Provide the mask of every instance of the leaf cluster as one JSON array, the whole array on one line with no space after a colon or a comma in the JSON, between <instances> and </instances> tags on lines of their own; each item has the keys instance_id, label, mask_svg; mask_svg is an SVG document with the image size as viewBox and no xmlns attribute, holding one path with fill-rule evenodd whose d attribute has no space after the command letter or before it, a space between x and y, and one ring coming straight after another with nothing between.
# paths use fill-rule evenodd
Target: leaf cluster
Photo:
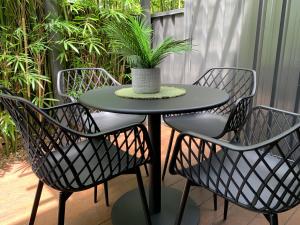
<instances>
[{"instance_id":1,"label":"leaf cluster","mask_svg":"<svg viewBox=\"0 0 300 225\"><path fill-rule=\"evenodd\" d=\"M132 4L132 0L120 1L107 1L85 0L75 0L71 1L67 0L61 0L61 4L63 7L64 17L53 17L48 25L49 31L55 35L54 42L59 52L58 60L62 63L67 65L66 67L105 67L111 72L115 71L119 72L120 68L113 69L115 67L119 67L120 62L117 62L117 65L110 65L113 57L118 57L108 52L109 41L103 30L103 25L110 20L122 20L126 17L127 13L132 13L137 14L141 12L140 7L132 8L128 11L124 12L127 7Z\"/></svg>"},{"instance_id":2,"label":"leaf cluster","mask_svg":"<svg viewBox=\"0 0 300 225\"><path fill-rule=\"evenodd\" d=\"M10 89L19 95L24 97L41 107L53 104L51 77L48 70L47 55L51 50L50 46L51 42L45 21L47 17L44 12L44 1L38 0L28 0L24 1L18 0L14 1L0 0L1 9L0 16L0 84ZM5 142L4 151L7 155L11 152L15 152L17 139L16 136L16 126L7 112L1 110L0 115L0 135Z\"/></svg>"},{"instance_id":3,"label":"leaf cluster","mask_svg":"<svg viewBox=\"0 0 300 225\"><path fill-rule=\"evenodd\" d=\"M20 95L27 98L40 107L46 107L55 103L52 92L52 76L47 55L53 51L59 51L58 60L66 67L104 67L122 83L128 81L128 65L118 51L111 51L112 44L103 26L111 21L124 22L129 15L141 15L140 0L57 0L58 7L61 11L58 16L45 13L45 0L0 0L0 84L11 89ZM147 61L150 66L163 60L165 49L171 49L172 41L168 41L155 53L149 44L145 42L146 39L151 41L151 29L147 35L141 36L144 40L141 52L146 51L145 57L142 61L136 56L128 57L129 62L140 62ZM16 143L15 137L16 129L9 115L0 110L0 135L4 138L6 143ZM152 12L160 11L164 8L168 10L171 3L171 9L181 4L182 0L170 1L152 0ZM10 149L14 145L7 144Z\"/></svg>"},{"instance_id":4,"label":"leaf cluster","mask_svg":"<svg viewBox=\"0 0 300 225\"><path fill-rule=\"evenodd\" d=\"M172 53L181 53L192 49L186 40L174 40L173 38L169 37L164 40L156 47L152 49L152 39L153 31L150 25L147 24L145 20L131 16L130 16L120 21L112 20L106 24L105 29L107 36L110 38L113 50L117 52L121 55L130 63L132 67L141 68L153 68L160 64L166 57Z\"/></svg>"}]
</instances>

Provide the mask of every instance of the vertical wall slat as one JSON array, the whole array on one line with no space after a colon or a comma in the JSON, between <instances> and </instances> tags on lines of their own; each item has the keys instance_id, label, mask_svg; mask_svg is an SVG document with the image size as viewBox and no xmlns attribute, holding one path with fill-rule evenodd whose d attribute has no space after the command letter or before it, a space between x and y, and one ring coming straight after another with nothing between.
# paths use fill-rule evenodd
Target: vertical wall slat
<instances>
[{"instance_id":1,"label":"vertical wall slat","mask_svg":"<svg viewBox=\"0 0 300 225\"><path fill-rule=\"evenodd\" d=\"M284 44L282 48L281 61L278 74L277 89L274 102L275 106L281 108L292 111L299 111L297 106L299 99L299 85L298 87L300 68L300 43L299 39L300 35L300 15L298 11L300 7L300 1L294 1L289 1L290 4L287 11L286 28L285 32Z\"/></svg>"},{"instance_id":2,"label":"vertical wall slat","mask_svg":"<svg viewBox=\"0 0 300 225\"><path fill-rule=\"evenodd\" d=\"M171 37L178 40L181 39L185 39L184 28L184 15L183 11L177 10L179 12L174 14L169 14L156 16L152 18L152 25L154 30L153 45L155 47L161 43L164 38ZM163 63L160 65L162 78L162 83L181 83L183 75L185 74L184 69L184 54L171 54L169 57L165 58Z\"/></svg>"},{"instance_id":3,"label":"vertical wall slat","mask_svg":"<svg viewBox=\"0 0 300 225\"><path fill-rule=\"evenodd\" d=\"M258 78L258 86L255 104L273 105L279 108L300 112L300 76L300 16L299 12L300 0L196 0L186 0L184 13L152 19L155 32L154 44L168 35L180 39L184 38L189 39L193 47L193 51L180 56L171 56L161 65L164 76L163 81L169 83L191 83L209 68L216 66L235 66L251 68L256 67ZM281 20L282 12L286 12L285 20ZM283 9L286 3L287 9Z\"/></svg>"}]
</instances>

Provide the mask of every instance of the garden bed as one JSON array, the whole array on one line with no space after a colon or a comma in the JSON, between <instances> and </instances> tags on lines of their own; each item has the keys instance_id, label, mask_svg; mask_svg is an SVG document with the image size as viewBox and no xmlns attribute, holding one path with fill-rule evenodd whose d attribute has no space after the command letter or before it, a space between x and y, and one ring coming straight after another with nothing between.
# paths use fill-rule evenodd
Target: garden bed
<instances>
[{"instance_id":1,"label":"garden bed","mask_svg":"<svg viewBox=\"0 0 300 225\"><path fill-rule=\"evenodd\" d=\"M22 144L22 141L18 139L17 144L16 151L9 154L8 155L4 154L4 146L0 146L3 148L0 148L0 173L1 175L1 171L4 170L12 164L25 161L27 159L26 154L26 152Z\"/></svg>"}]
</instances>

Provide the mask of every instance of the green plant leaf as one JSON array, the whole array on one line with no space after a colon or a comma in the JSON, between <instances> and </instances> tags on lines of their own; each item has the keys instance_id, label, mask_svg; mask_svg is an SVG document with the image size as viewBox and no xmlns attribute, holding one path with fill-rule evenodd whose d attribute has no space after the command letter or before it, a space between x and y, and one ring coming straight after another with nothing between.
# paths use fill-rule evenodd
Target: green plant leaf
<instances>
[{"instance_id":1,"label":"green plant leaf","mask_svg":"<svg viewBox=\"0 0 300 225\"><path fill-rule=\"evenodd\" d=\"M184 40L176 41L171 38L167 38L156 48L152 49L151 44L151 39L153 32L151 28L146 22L141 19L130 16L131 17L121 20L123 21L113 20L106 24L105 29L106 33L111 40L113 49L117 53L118 53L124 57L132 67L143 68L153 68L157 66L167 56L172 53L177 53L186 51L191 49L188 43Z\"/></svg>"}]
</instances>

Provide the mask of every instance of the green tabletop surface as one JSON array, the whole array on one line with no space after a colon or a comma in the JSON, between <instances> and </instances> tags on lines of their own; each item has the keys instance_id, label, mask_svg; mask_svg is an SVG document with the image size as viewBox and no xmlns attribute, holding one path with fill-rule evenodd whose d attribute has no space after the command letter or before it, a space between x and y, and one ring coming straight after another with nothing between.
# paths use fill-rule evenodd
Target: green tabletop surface
<instances>
[{"instance_id":1,"label":"green tabletop surface","mask_svg":"<svg viewBox=\"0 0 300 225\"><path fill-rule=\"evenodd\" d=\"M160 92L151 94L143 94L135 93L132 87L123 88L116 91L115 92L116 95L120 97L126 98L139 99L159 99L172 98L184 95L186 94L186 90L184 88L180 88L169 86L163 86L160 88Z\"/></svg>"}]
</instances>

